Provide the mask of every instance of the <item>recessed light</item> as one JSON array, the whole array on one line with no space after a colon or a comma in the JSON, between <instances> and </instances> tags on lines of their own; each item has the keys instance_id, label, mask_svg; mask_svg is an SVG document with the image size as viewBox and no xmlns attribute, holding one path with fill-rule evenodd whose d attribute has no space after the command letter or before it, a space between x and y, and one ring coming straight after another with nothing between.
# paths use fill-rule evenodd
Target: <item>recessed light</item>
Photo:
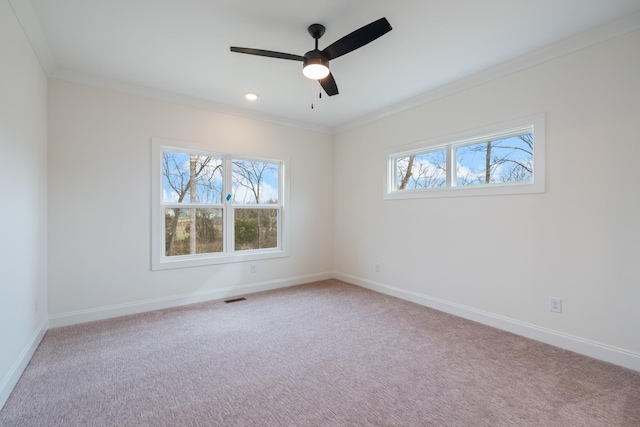
<instances>
[{"instance_id":1,"label":"recessed light","mask_svg":"<svg viewBox=\"0 0 640 427\"><path fill-rule=\"evenodd\" d=\"M250 92L246 93L244 94L246 95L244 95L247 100L254 101L258 99L258 94Z\"/></svg>"}]
</instances>

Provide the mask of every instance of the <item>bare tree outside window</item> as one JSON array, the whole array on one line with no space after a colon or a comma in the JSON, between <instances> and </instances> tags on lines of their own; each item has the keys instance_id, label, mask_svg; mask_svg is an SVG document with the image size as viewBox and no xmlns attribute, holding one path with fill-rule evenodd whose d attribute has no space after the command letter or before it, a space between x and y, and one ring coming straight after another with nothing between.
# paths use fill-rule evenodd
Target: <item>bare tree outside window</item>
<instances>
[{"instance_id":1,"label":"bare tree outside window","mask_svg":"<svg viewBox=\"0 0 640 427\"><path fill-rule=\"evenodd\" d=\"M446 182L446 154L445 150L435 151L399 157L396 160L396 180L398 190L428 188L436 188L445 186Z\"/></svg>"},{"instance_id":2,"label":"bare tree outside window","mask_svg":"<svg viewBox=\"0 0 640 427\"><path fill-rule=\"evenodd\" d=\"M223 164L222 159L216 157L166 151L162 155L163 191L163 201L180 206L165 207L165 255L170 256L203 253L218 252L222 250L222 209L202 207L202 204L222 204L222 178Z\"/></svg>"},{"instance_id":3,"label":"bare tree outside window","mask_svg":"<svg viewBox=\"0 0 640 427\"><path fill-rule=\"evenodd\" d=\"M277 205L278 199L279 164L250 160L233 160L232 179L234 210L234 234L235 250L244 250L274 248L278 246L278 217L279 209L262 207L262 205ZM252 205L246 207L241 205Z\"/></svg>"},{"instance_id":4,"label":"bare tree outside window","mask_svg":"<svg viewBox=\"0 0 640 427\"><path fill-rule=\"evenodd\" d=\"M277 192L278 184L278 164L251 160L233 160L232 176L233 188L233 202L239 204L254 204L269 203L273 204L278 202L278 196Z\"/></svg>"},{"instance_id":5,"label":"bare tree outside window","mask_svg":"<svg viewBox=\"0 0 640 427\"><path fill-rule=\"evenodd\" d=\"M408 144L396 150L392 149L387 152L384 172L385 184L383 198L387 200L416 199L545 193L545 117L543 113L534 116L526 117L488 126L484 128L460 133L456 136L435 138L431 140Z\"/></svg>"},{"instance_id":6,"label":"bare tree outside window","mask_svg":"<svg viewBox=\"0 0 640 427\"><path fill-rule=\"evenodd\" d=\"M513 182L530 182L533 177L533 134L526 134L507 138L460 146L455 148L456 156L456 185L463 186L485 184L495 184Z\"/></svg>"},{"instance_id":7,"label":"bare tree outside window","mask_svg":"<svg viewBox=\"0 0 640 427\"><path fill-rule=\"evenodd\" d=\"M288 233L289 220L287 199L289 195L288 159L270 159L210 151L216 145L214 141L204 145L152 136L151 191L151 229L152 270L161 270L210 265L220 265L233 262L279 258L289 256Z\"/></svg>"}]
</instances>

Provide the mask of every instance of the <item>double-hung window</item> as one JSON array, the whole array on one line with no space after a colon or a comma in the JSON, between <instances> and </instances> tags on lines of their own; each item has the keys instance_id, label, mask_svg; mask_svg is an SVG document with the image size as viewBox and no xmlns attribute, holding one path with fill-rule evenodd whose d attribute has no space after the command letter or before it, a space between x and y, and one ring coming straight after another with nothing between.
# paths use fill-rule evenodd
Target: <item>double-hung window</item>
<instances>
[{"instance_id":1,"label":"double-hung window","mask_svg":"<svg viewBox=\"0 0 640 427\"><path fill-rule=\"evenodd\" d=\"M532 193L544 192L544 158L545 144L544 115L538 115L446 138L413 144L399 149L389 150L385 155L385 165L386 169L384 199L393 199L466 196Z\"/></svg>"},{"instance_id":2,"label":"double-hung window","mask_svg":"<svg viewBox=\"0 0 640 427\"><path fill-rule=\"evenodd\" d=\"M217 153L193 144L158 138L152 138L152 269L156 270L282 257L288 255L288 175L287 160Z\"/></svg>"}]
</instances>

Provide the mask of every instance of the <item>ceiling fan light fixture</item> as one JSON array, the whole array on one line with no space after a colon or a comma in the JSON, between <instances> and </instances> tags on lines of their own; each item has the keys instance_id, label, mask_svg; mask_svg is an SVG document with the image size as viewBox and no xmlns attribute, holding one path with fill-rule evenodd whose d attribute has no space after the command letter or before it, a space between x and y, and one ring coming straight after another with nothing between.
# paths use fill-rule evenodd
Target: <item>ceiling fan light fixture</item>
<instances>
[{"instance_id":1,"label":"ceiling fan light fixture","mask_svg":"<svg viewBox=\"0 0 640 427\"><path fill-rule=\"evenodd\" d=\"M329 68L322 64L309 64L303 68L303 73L307 78L315 80L320 80L328 76L329 72Z\"/></svg>"},{"instance_id":2,"label":"ceiling fan light fixture","mask_svg":"<svg viewBox=\"0 0 640 427\"><path fill-rule=\"evenodd\" d=\"M328 60L321 55L315 56L309 56L309 52L305 57L303 64L303 73L307 78L315 80L319 80L323 79L329 75L330 71L328 65Z\"/></svg>"}]
</instances>

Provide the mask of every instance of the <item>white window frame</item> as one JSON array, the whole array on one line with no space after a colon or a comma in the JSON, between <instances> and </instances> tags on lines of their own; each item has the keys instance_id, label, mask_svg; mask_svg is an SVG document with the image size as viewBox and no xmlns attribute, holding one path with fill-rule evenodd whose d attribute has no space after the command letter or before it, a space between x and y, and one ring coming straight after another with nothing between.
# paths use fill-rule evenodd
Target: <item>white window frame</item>
<instances>
[{"instance_id":1,"label":"white window frame","mask_svg":"<svg viewBox=\"0 0 640 427\"><path fill-rule=\"evenodd\" d=\"M289 243L289 205L290 187L288 158L269 158L217 152L205 145L156 137L152 137L151 148L151 258L151 270L160 270L262 260L286 257L290 256ZM222 252L201 254L170 256L165 256L165 237L163 188L162 151L185 152L220 157L224 162L224 183L223 194L232 194L232 160L253 160L279 164L279 195L277 204L236 205L225 197L222 204L184 204L184 208L222 208L224 227ZM236 251L234 247L234 208L239 207L260 209L267 208L280 210L278 221L278 247L261 249Z\"/></svg>"},{"instance_id":2,"label":"white window frame","mask_svg":"<svg viewBox=\"0 0 640 427\"><path fill-rule=\"evenodd\" d=\"M500 195L544 193L545 189L545 114L530 116L461 133L419 142L387 150L384 154L384 187L383 196L384 200L405 199ZM456 180L455 149L460 146L500 139L530 132L534 134L533 154L533 172L532 181L526 182L491 183L475 185L459 186L455 185ZM446 150L447 171L445 187L398 190L396 179L396 159L399 157L439 150Z\"/></svg>"}]
</instances>

